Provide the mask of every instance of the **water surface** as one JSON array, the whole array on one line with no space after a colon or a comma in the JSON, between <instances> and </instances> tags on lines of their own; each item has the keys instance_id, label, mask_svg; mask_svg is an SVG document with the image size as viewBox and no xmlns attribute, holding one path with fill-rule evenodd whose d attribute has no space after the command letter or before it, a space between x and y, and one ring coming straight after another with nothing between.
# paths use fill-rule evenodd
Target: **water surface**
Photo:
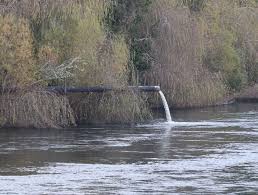
<instances>
[{"instance_id":1,"label":"water surface","mask_svg":"<svg viewBox=\"0 0 258 195\"><path fill-rule=\"evenodd\" d=\"M258 190L258 104L238 104L233 106L214 108L197 109L185 111L177 111L172 113L176 123L168 124L159 120L148 124L142 124L135 127L119 126L82 127L74 129L58 130L36 130L12 129L0 130L0 194L141 194L217 194L221 193L232 194L256 194Z\"/></svg>"}]
</instances>

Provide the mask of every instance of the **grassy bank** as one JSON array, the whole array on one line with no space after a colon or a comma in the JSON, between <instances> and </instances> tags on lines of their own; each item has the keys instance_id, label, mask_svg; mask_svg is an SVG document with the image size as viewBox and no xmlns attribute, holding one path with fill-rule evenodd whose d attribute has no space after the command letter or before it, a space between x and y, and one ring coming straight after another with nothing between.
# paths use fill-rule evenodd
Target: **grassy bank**
<instances>
[{"instance_id":1,"label":"grassy bank","mask_svg":"<svg viewBox=\"0 0 258 195\"><path fill-rule=\"evenodd\" d=\"M70 86L103 86L124 87L130 85L160 85L168 100L170 107L190 107L212 105L235 93L257 82L258 72L258 17L257 0L232 0L228 1L206 0L106 0L91 0L73 1L65 0L51 1L30 0L10 1L4 0L0 9L0 80L1 94L0 123L5 126L62 127L73 125L77 122L94 123L133 123L151 118L149 106L161 106L160 97L154 94L147 97L133 92L119 93L76 95L65 97L44 92L44 88L49 85ZM24 92L15 93L5 93L14 88Z\"/></svg>"}]
</instances>

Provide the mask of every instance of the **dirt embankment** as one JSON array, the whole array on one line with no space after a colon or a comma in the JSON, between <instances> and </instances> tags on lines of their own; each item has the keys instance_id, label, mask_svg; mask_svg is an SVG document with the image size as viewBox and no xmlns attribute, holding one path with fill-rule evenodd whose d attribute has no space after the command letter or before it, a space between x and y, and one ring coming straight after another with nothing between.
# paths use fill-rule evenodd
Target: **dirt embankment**
<instances>
[{"instance_id":1,"label":"dirt embankment","mask_svg":"<svg viewBox=\"0 0 258 195\"><path fill-rule=\"evenodd\" d=\"M235 96L235 101L238 102L249 102L258 103L258 84L255 85L251 87L249 87L245 89Z\"/></svg>"},{"instance_id":2,"label":"dirt embankment","mask_svg":"<svg viewBox=\"0 0 258 195\"><path fill-rule=\"evenodd\" d=\"M258 103L258 84L255 85L251 86L250 86L237 93L226 96L224 99L218 102L214 105L212 106L217 106L226 105L234 103Z\"/></svg>"}]
</instances>

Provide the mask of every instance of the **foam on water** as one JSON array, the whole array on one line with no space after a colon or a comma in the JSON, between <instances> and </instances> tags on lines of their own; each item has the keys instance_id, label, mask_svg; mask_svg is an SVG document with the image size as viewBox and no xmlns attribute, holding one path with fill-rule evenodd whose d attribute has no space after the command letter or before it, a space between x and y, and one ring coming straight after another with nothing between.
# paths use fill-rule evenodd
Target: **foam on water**
<instances>
[{"instance_id":1,"label":"foam on water","mask_svg":"<svg viewBox=\"0 0 258 195\"><path fill-rule=\"evenodd\" d=\"M257 128L258 124L258 119L254 117L250 118L246 118L240 119L233 120L235 119L229 119L209 121L192 121L186 122L188 121L182 122L178 122L174 121L168 122L158 122L147 124L140 124L136 127L150 128L152 127L154 128L171 127L169 128L177 127L181 127L200 128L213 128L230 127L234 127L253 128Z\"/></svg>"},{"instance_id":2,"label":"foam on water","mask_svg":"<svg viewBox=\"0 0 258 195\"><path fill-rule=\"evenodd\" d=\"M173 128L177 127L202 128L214 128L231 127L235 127L252 128L256 128L258 125L258 123L248 122L215 122L202 121L198 122L164 122L152 124L139 125L136 127L151 128L169 128L167 127Z\"/></svg>"}]
</instances>

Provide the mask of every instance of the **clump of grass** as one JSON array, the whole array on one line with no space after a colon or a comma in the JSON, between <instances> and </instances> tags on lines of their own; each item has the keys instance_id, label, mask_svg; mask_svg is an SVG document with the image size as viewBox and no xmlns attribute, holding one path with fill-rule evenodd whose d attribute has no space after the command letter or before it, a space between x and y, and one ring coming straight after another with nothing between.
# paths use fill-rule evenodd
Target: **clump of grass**
<instances>
[{"instance_id":1,"label":"clump of grass","mask_svg":"<svg viewBox=\"0 0 258 195\"><path fill-rule=\"evenodd\" d=\"M116 91L107 93L101 94L92 93L84 95L73 95L69 97L71 105L75 112L77 120L83 123L94 123L101 124L105 123L120 124L131 124L144 121L152 118L151 112L145 100L146 97L142 96L136 92L130 91Z\"/></svg>"},{"instance_id":2,"label":"clump of grass","mask_svg":"<svg viewBox=\"0 0 258 195\"><path fill-rule=\"evenodd\" d=\"M2 94L0 97L0 118L2 118L2 126L7 127L22 127L29 128L27 127L36 128L58 128L74 126L75 124L74 113L70 106L69 102L67 98L63 96L59 96L53 93L47 92L40 90L35 90L28 92L18 92L6 94Z\"/></svg>"}]
</instances>

